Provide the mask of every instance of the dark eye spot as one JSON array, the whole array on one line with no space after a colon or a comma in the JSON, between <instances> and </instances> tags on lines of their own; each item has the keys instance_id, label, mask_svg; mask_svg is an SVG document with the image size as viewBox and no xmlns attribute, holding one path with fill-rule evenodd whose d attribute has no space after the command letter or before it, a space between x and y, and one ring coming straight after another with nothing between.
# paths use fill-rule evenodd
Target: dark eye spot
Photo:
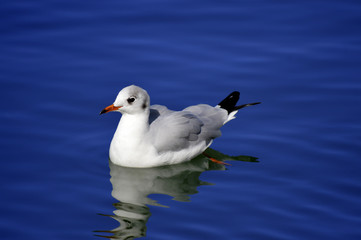
<instances>
[{"instance_id":1,"label":"dark eye spot","mask_svg":"<svg viewBox=\"0 0 361 240\"><path fill-rule=\"evenodd\" d=\"M131 97L127 99L127 102L130 104L134 102L135 100L135 98L133 97Z\"/></svg>"}]
</instances>

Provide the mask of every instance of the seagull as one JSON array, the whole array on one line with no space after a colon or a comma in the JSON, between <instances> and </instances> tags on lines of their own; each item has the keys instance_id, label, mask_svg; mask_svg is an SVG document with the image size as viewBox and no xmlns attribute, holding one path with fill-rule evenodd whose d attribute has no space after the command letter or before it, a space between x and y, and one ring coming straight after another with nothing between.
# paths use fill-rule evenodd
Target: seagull
<instances>
[{"instance_id":1,"label":"seagull","mask_svg":"<svg viewBox=\"0 0 361 240\"><path fill-rule=\"evenodd\" d=\"M113 104L103 109L100 114L111 112L120 112L122 116L111 142L109 152L109 158L113 163L124 167L139 168L148 168L166 165L176 164L188 161L203 153L211 144L215 138L221 136L220 128L226 123L234 118L239 109L249 106L258 104L261 102L250 103L236 106L240 93L236 91L231 93L215 107L205 104L201 104L190 106L180 111L173 111L162 105L150 105L150 98L146 90L134 85L122 89L117 96Z\"/></svg>"}]
</instances>

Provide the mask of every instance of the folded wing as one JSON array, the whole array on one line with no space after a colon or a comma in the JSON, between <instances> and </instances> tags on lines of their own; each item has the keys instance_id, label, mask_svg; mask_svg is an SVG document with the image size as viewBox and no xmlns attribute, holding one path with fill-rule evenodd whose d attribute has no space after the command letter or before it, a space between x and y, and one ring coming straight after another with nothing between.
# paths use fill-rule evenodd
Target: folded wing
<instances>
[{"instance_id":1,"label":"folded wing","mask_svg":"<svg viewBox=\"0 0 361 240\"><path fill-rule=\"evenodd\" d=\"M151 106L150 123L150 136L152 136L151 140L153 144L159 152L172 151L176 151L187 148L200 143L204 141L207 145L215 138L221 136L220 128L226 120L228 115L226 110L209 106L209 105L202 104L200 105L192 106L187 108L182 111L172 111L163 106L155 105Z\"/></svg>"}]
</instances>

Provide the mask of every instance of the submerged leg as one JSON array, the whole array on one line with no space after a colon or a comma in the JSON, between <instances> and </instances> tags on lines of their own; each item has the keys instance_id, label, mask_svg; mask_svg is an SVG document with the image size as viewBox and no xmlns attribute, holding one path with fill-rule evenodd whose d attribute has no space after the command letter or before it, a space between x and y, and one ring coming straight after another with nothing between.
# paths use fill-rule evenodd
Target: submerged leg
<instances>
[{"instance_id":1,"label":"submerged leg","mask_svg":"<svg viewBox=\"0 0 361 240\"><path fill-rule=\"evenodd\" d=\"M210 159L212 161L219 164L231 166L231 164L221 161L217 160L218 159L213 158L209 155L204 152L203 151L203 155Z\"/></svg>"}]
</instances>

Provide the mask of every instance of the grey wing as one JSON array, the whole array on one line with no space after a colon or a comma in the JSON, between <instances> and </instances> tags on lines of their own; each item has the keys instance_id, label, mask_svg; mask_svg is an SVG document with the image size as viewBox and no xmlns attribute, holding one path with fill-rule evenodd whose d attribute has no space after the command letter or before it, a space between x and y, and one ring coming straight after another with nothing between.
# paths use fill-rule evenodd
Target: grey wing
<instances>
[{"instance_id":1,"label":"grey wing","mask_svg":"<svg viewBox=\"0 0 361 240\"><path fill-rule=\"evenodd\" d=\"M219 128L223 125L224 121L223 113L215 108L208 105L196 105L188 108L182 111L178 112L168 110L166 107L160 106L152 107L150 121L150 136L154 145L159 152L180 150L188 147L193 144L194 145L202 141L206 141L207 146L211 141L211 140L221 135Z\"/></svg>"},{"instance_id":2,"label":"grey wing","mask_svg":"<svg viewBox=\"0 0 361 240\"><path fill-rule=\"evenodd\" d=\"M204 104L201 104L197 105L191 106L183 110L184 111L190 112L195 115L203 122L204 126L202 127L202 131L200 135L201 140L202 139L213 139L222 135L221 134L220 128L224 125L228 118L228 112L224 109Z\"/></svg>"},{"instance_id":3,"label":"grey wing","mask_svg":"<svg viewBox=\"0 0 361 240\"><path fill-rule=\"evenodd\" d=\"M173 151L177 151L188 147L192 144L196 144L200 140L199 137L203 124L196 116L188 112L168 112L167 114L159 115L156 119L152 121L150 125L149 136L153 144L156 148L158 152Z\"/></svg>"},{"instance_id":4,"label":"grey wing","mask_svg":"<svg viewBox=\"0 0 361 240\"><path fill-rule=\"evenodd\" d=\"M174 112L175 111L170 110L166 107L161 105L154 105L150 106L149 124L152 124L154 120L159 120L159 117L162 117L170 114Z\"/></svg>"}]
</instances>

